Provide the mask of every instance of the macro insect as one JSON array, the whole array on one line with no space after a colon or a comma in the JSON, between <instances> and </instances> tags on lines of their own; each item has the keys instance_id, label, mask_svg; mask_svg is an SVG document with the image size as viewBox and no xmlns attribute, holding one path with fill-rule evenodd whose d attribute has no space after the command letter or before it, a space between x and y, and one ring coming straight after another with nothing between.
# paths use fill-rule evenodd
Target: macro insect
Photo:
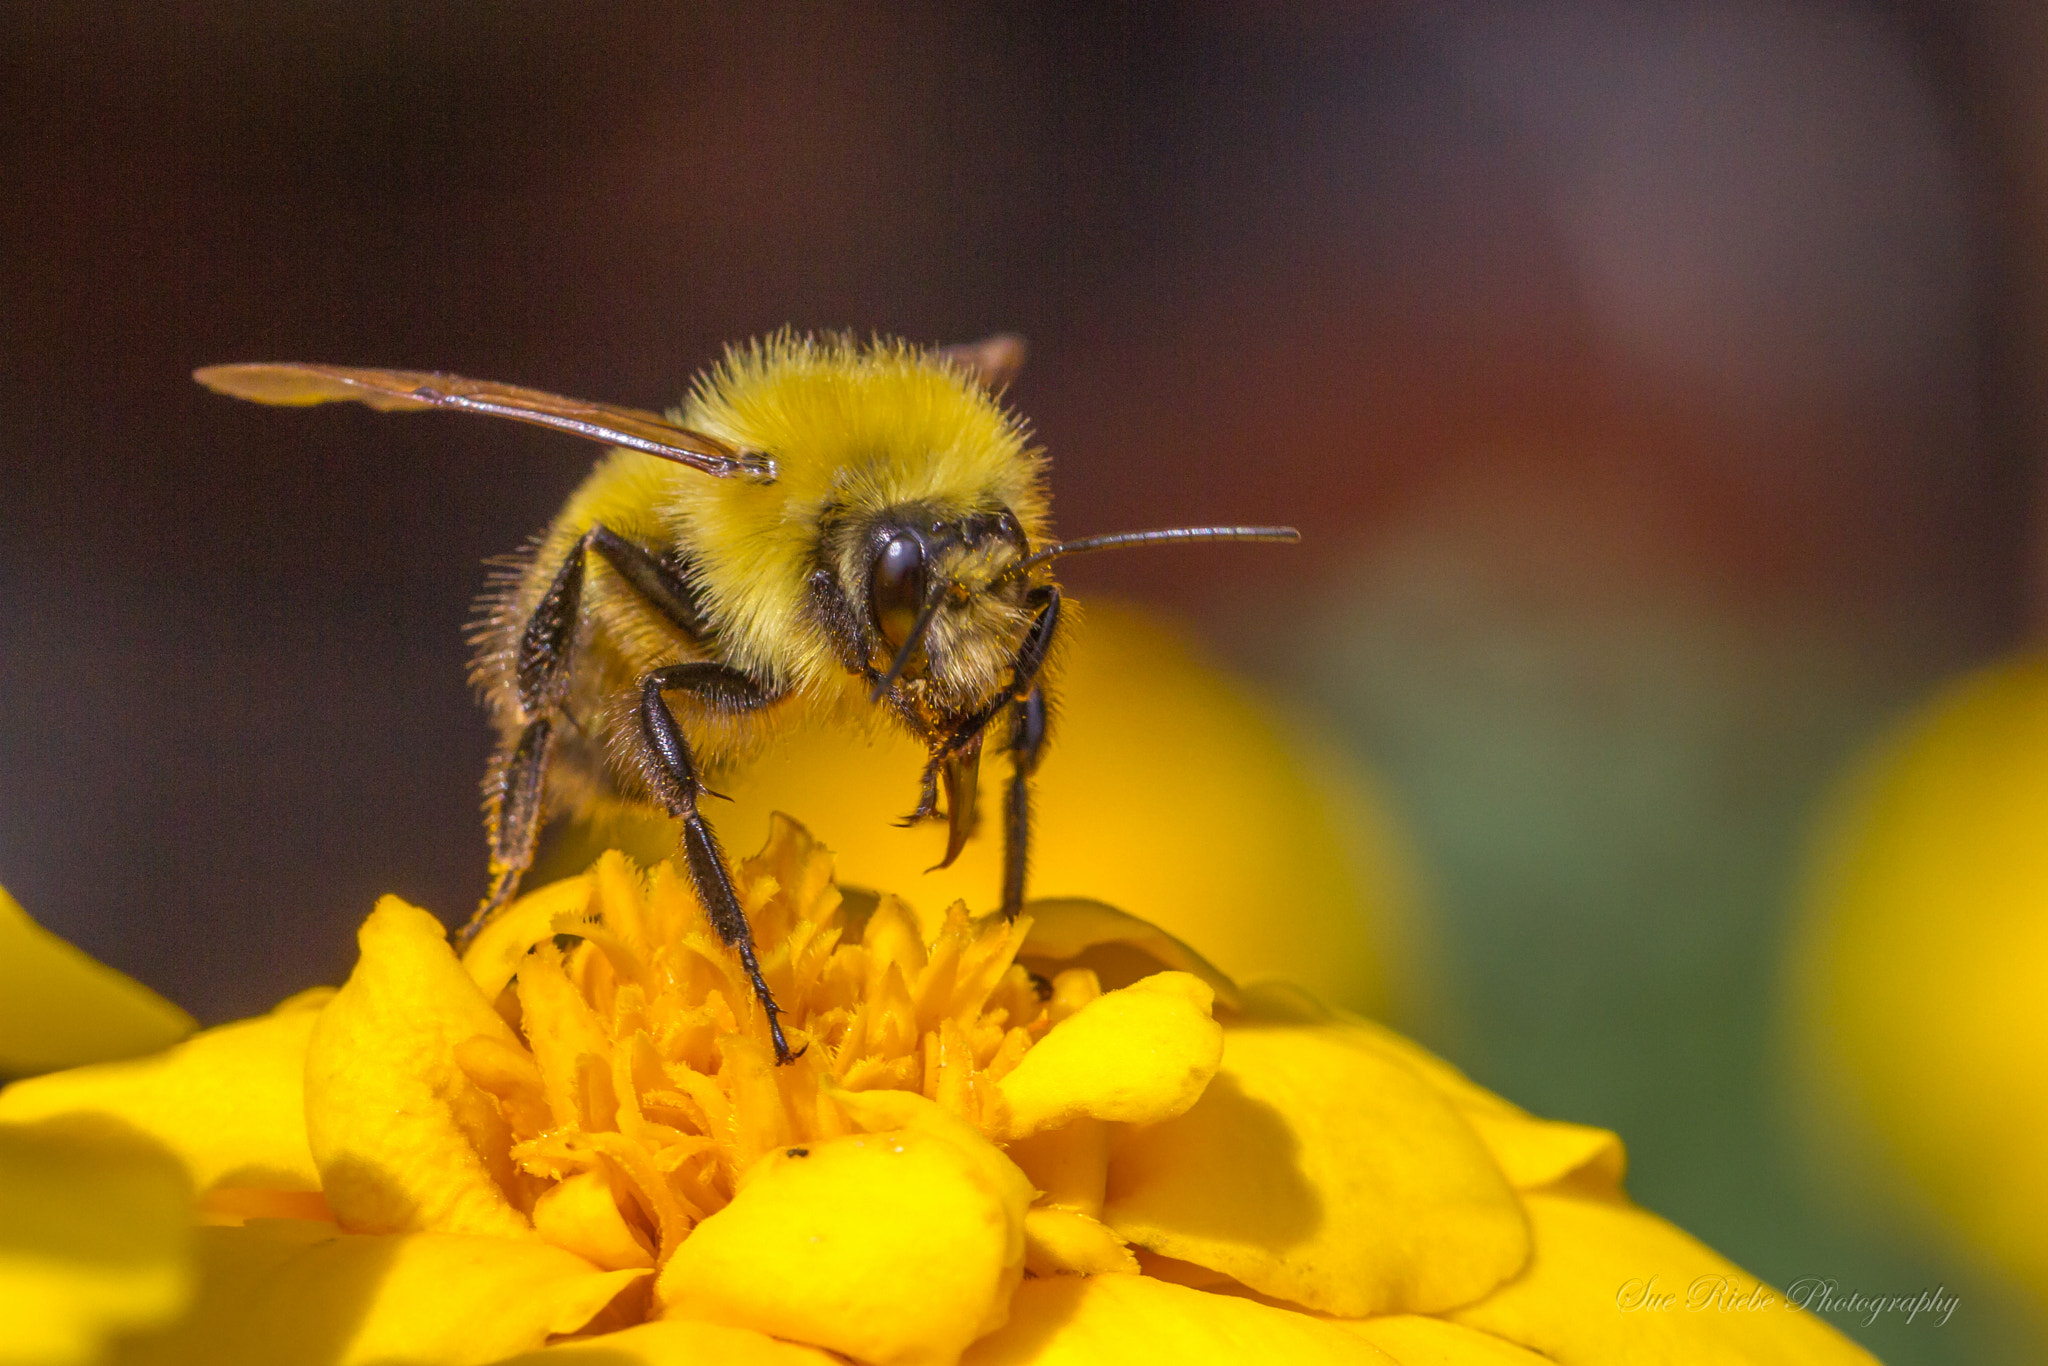
<instances>
[{"instance_id":1,"label":"macro insect","mask_svg":"<svg viewBox=\"0 0 2048 1366\"><path fill-rule=\"evenodd\" d=\"M472 673L501 741L484 783L491 886L462 935L464 942L516 893L550 813L654 807L680 821L682 864L715 929L739 957L762 1007L779 1061L792 1058L719 842L698 808L714 780L759 752L779 727L811 711L848 724L874 717L906 728L927 750L913 822L945 816L948 865L974 831L979 759L993 732L1009 754L1001 910L1013 917L1024 901L1030 827L1030 780L1048 738L1046 693L1063 602L1050 563L1065 554L1127 545L1206 540L1296 541L1293 528L1211 526L1128 532L1061 542L1051 539L1045 457L1001 396L1024 357L1016 337L938 348L785 332L727 351L672 416L429 372L272 362L203 367L193 377L221 394L287 406L353 399L383 411L450 409L538 424L611 445L541 538L511 562L482 601Z\"/></svg>"}]
</instances>

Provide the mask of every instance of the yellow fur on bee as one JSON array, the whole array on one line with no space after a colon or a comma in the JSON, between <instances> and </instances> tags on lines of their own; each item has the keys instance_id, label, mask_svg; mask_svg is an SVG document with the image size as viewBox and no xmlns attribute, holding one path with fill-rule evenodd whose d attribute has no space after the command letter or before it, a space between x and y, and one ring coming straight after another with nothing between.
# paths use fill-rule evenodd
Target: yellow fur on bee
<instances>
[{"instance_id":1,"label":"yellow fur on bee","mask_svg":"<svg viewBox=\"0 0 2048 1366\"><path fill-rule=\"evenodd\" d=\"M786 332L728 350L722 363L704 374L675 420L740 448L766 451L777 465L774 483L714 478L651 456L615 451L579 489L550 533L542 558L552 562L593 519L644 542L690 546L692 580L721 629L720 649L725 662L768 682L820 696L839 691L844 671L803 610L823 513L835 504L853 512L924 503L944 517L1008 507L1034 546L1047 540L1049 514L1042 452L1030 446L1028 428L970 375L896 340L861 343L843 334L818 337Z\"/></svg>"}]
</instances>

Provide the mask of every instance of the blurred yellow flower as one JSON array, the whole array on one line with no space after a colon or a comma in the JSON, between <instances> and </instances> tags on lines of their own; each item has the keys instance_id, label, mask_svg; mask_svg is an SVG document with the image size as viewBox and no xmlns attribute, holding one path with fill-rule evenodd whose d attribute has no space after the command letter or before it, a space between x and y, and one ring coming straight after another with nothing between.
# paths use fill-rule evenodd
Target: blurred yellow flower
<instances>
[{"instance_id":1,"label":"blurred yellow flower","mask_svg":"<svg viewBox=\"0 0 2048 1366\"><path fill-rule=\"evenodd\" d=\"M2048 997L2048 659L2016 660L1960 681L1923 708L1871 755L1840 793L1812 881L1789 994L1802 1065L1797 1092L1811 1108L1831 1169L1891 1201L1906 1201L1924 1226L2015 1283L2036 1305L2048 1303Z\"/></svg>"},{"instance_id":2,"label":"blurred yellow flower","mask_svg":"<svg viewBox=\"0 0 2048 1366\"><path fill-rule=\"evenodd\" d=\"M1160 1359L1224 1363L1850 1363L1870 1358L1621 1195L1622 1148L1611 1133L1528 1117L1397 1035L1280 987L1241 988L1174 938L1097 902L1037 902L1014 924L839 892L826 851L781 820L738 879L798 1060L776 1067L757 1002L682 881L664 864L645 877L620 855L521 899L458 960L432 916L388 897L361 928L361 961L342 990L296 998L271 1016L203 1033L157 1058L35 1078L0 1092L0 1137L40 1125L112 1124L174 1161L199 1194L191 1308L169 1327L125 1336L107 1359L135 1363L527 1363L531 1366L706 1362L1099 1363ZM1748 1312L1642 1311L1628 1285L1718 1283L1751 1298Z\"/></svg>"},{"instance_id":3,"label":"blurred yellow flower","mask_svg":"<svg viewBox=\"0 0 2048 1366\"><path fill-rule=\"evenodd\" d=\"M1064 625L1053 734L1036 777L1030 890L1033 897L1086 897L1111 904L1191 943L1240 980L1283 976L1329 1002L1376 1015L1399 1013L1426 992L1411 857L1393 816L1359 773L1244 686L1207 662L1187 637L1137 608L1093 600ZM893 892L928 913L962 899L975 910L992 910L1001 880L999 822L987 820L953 867L931 870L945 849L941 825L898 830L893 821L911 807L925 755L915 742L892 730L867 736L842 726L822 726L780 737L774 749L717 787L733 799L709 813L730 848L759 848L774 811L801 812L806 826L835 852L842 883ZM579 871L612 846L652 865L677 848L677 829L664 818L626 815L572 833L537 872L561 876ZM1007 779L1006 759L992 751L984 762L983 783Z\"/></svg>"}]
</instances>

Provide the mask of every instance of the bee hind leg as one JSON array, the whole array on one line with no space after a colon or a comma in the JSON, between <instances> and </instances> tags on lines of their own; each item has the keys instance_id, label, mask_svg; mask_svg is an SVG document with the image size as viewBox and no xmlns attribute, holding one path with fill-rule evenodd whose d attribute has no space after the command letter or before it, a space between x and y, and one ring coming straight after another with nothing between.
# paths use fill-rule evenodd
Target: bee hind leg
<instances>
[{"instance_id":1,"label":"bee hind leg","mask_svg":"<svg viewBox=\"0 0 2048 1366\"><path fill-rule=\"evenodd\" d=\"M618 534L600 522L592 522L566 555L518 636L513 659L513 681L520 714L527 723L508 749L502 750L486 782L487 831L490 839L490 887L479 909L456 935L457 949L465 948L514 895L534 858L544 818L545 779L555 720L576 721L562 706L570 685L570 664L579 620L589 553L596 553L655 613L684 633L700 640L706 633L704 613L685 577L647 548Z\"/></svg>"},{"instance_id":2,"label":"bee hind leg","mask_svg":"<svg viewBox=\"0 0 2048 1366\"><path fill-rule=\"evenodd\" d=\"M517 891L523 875L533 861L543 820L542 806L547 763L553 736L552 720L544 716L530 723L493 769L489 782L490 889L478 910L456 934L457 951L464 949Z\"/></svg>"},{"instance_id":3,"label":"bee hind leg","mask_svg":"<svg viewBox=\"0 0 2048 1366\"><path fill-rule=\"evenodd\" d=\"M722 939L735 950L762 1007L779 1063L790 1063L800 1053L791 1051L779 1021L780 1012L761 973L751 932L714 833L697 810L698 799L707 793L687 740L663 696L664 692L682 692L719 711L744 712L766 706L776 698L751 677L729 666L713 663L684 663L655 670L642 678L638 718L650 784L658 798L683 825L682 854L693 888Z\"/></svg>"}]
</instances>

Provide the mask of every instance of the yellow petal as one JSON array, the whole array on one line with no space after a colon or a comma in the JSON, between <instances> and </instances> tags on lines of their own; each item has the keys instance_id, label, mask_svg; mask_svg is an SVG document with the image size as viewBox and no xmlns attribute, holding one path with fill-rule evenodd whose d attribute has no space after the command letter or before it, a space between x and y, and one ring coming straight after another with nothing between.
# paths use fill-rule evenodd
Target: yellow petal
<instances>
[{"instance_id":1,"label":"yellow petal","mask_svg":"<svg viewBox=\"0 0 2048 1366\"><path fill-rule=\"evenodd\" d=\"M982 1163L945 1138L919 1130L902 1129L837 1138L771 1154L751 1169L731 1203L699 1224L665 1267L656 1292L668 1315L748 1328L844 1353L864 1362L949 1365L969 1342L998 1324L1020 1273L1025 1190L1020 1178L1004 1191L988 1179Z\"/></svg>"},{"instance_id":2,"label":"yellow petal","mask_svg":"<svg viewBox=\"0 0 2048 1366\"><path fill-rule=\"evenodd\" d=\"M1011 1110L1010 1137L1020 1137L1085 1116L1134 1124L1154 1123L1181 1113L1193 1105L1216 1070L1223 1051L1223 1029L1209 1016L1214 994L1204 980L1183 972L1162 972L1100 996L1051 1029L999 1084Z\"/></svg>"},{"instance_id":3,"label":"yellow petal","mask_svg":"<svg viewBox=\"0 0 2048 1366\"><path fill-rule=\"evenodd\" d=\"M1551 1359L1489 1334L1441 1319L1408 1314L1361 1320L1340 1321L1339 1326L1375 1344L1404 1366L1551 1366Z\"/></svg>"},{"instance_id":4,"label":"yellow petal","mask_svg":"<svg viewBox=\"0 0 2048 1366\"><path fill-rule=\"evenodd\" d=\"M651 1268L655 1261L654 1251L624 1219L608 1172L597 1170L575 1174L548 1189L536 1200L532 1217L535 1228L546 1241L575 1253L606 1269Z\"/></svg>"},{"instance_id":5,"label":"yellow petal","mask_svg":"<svg viewBox=\"0 0 2048 1366\"><path fill-rule=\"evenodd\" d=\"M351 1366L401 1362L414 1366L469 1366L539 1347L552 1335L577 1331L647 1272L600 1272L578 1257L541 1243L449 1234L347 1235L326 1224L263 1220L240 1228L205 1228L198 1232L200 1288L189 1315L167 1333L129 1343L113 1358L117 1366Z\"/></svg>"},{"instance_id":6,"label":"yellow petal","mask_svg":"<svg viewBox=\"0 0 2048 1366\"><path fill-rule=\"evenodd\" d=\"M1200 1366L1400 1366L1363 1338L1320 1319L1235 1296L1212 1294L1135 1275L1115 1274L1084 1278L1062 1277L1024 1282L1013 1299L1009 1322L1002 1330L976 1343L962 1359L962 1366L1107 1366L1114 1363L1164 1362Z\"/></svg>"},{"instance_id":7,"label":"yellow petal","mask_svg":"<svg viewBox=\"0 0 2048 1366\"><path fill-rule=\"evenodd\" d=\"M194 1031L195 1023L186 1012L36 924L4 888L0 888L0 1078L24 1076L55 1069L158 1052Z\"/></svg>"},{"instance_id":8,"label":"yellow petal","mask_svg":"<svg viewBox=\"0 0 2048 1366\"><path fill-rule=\"evenodd\" d=\"M1538 1192L1525 1198L1535 1233L1535 1254L1526 1273L1488 1298L1449 1317L1565 1363L1624 1362L1644 1366L1876 1366L1873 1358L1814 1314L1799 1308L1670 1224L1642 1210L1617 1202Z\"/></svg>"},{"instance_id":9,"label":"yellow petal","mask_svg":"<svg viewBox=\"0 0 2048 1366\"><path fill-rule=\"evenodd\" d=\"M510 1201L509 1129L492 1099L473 1084L456 1062L456 1047L479 1034L513 1047L517 1040L454 957L439 921L423 911L386 896L359 931L361 958L350 979L323 1012L310 1040L306 1062L306 1128L328 1203L344 1228L365 1233L429 1231L534 1238L530 1223Z\"/></svg>"},{"instance_id":10,"label":"yellow petal","mask_svg":"<svg viewBox=\"0 0 2048 1366\"><path fill-rule=\"evenodd\" d=\"M697 1321L662 1320L592 1337L569 1340L503 1361L495 1366L843 1366L843 1358L809 1347L777 1340L760 1333Z\"/></svg>"},{"instance_id":11,"label":"yellow petal","mask_svg":"<svg viewBox=\"0 0 2048 1366\"><path fill-rule=\"evenodd\" d=\"M1537 1118L1466 1078L1462 1072L1414 1042L1376 1022L1346 1012L1329 1010L1288 984L1260 983L1243 990L1243 1009L1249 1018L1263 1022L1323 1026L1331 1037L1376 1052L1405 1066L1451 1103L1482 1140L1516 1190L1565 1184L1588 1193L1617 1193L1626 1167L1626 1152L1618 1136L1608 1130Z\"/></svg>"},{"instance_id":12,"label":"yellow petal","mask_svg":"<svg viewBox=\"0 0 2048 1366\"><path fill-rule=\"evenodd\" d=\"M1130 1131L1112 1151L1104 1221L1134 1244L1226 1274L1259 1292L1344 1318L1407 1311L1434 1312L1477 1299L1519 1270L1528 1256L1528 1235L1518 1199L1477 1137L1450 1106L1406 1068L1318 1027L1259 1027L1228 1029L1222 1066L1200 1101L1178 1119Z\"/></svg>"},{"instance_id":13,"label":"yellow petal","mask_svg":"<svg viewBox=\"0 0 2048 1366\"><path fill-rule=\"evenodd\" d=\"M1029 1179L1005 1152L989 1141L978 1129L940 1105L913 1091L884 1090L868 1092L834 1092L835 1099L857 1128L871 1133L897 1129L918 1131L948 1143L964 1163L996 1194L1005 1209L1020 1210L1031 1203L1037 1191ZM1022 1225L1012 1224L1012 1239L1003 1253L1007 1263L1014 1264L1022 1253Z\"/></svg>"},{"instance_id":14,"label":"yellow petal","mask_svg":"<svg viewBox=\"0 0 2048 1366\"><path fill-rule=\"evenodd\" d=\"M294 1191L316 1191L321 1183L305 1138L304 1077L307 1040L331 991L323 989L290 998L269 1015L207 1030L155 1057L80 1068L21 1081L0 1092L0 1121L24 1121L68 1114L108 1116L156 1139L185 1162L194 1188L234 1187Z\"/></svg>"},{"instance_id":15,"label":"yellow petal","mask_svg":"<svg viewBox=\"0 0 2048 1366\"><path fill-rule=\"evenodd\" d=\"M1099 1218L1102 1211L1110 1149L1111 1130L1107 1122L1085 1117L1007 1143L1006 1153L1043 1196L1044 1202Z\"/></svg>"},{"instance_id":16,"label":"yellow petal","mask_svg":"<svg viewBox=\"0 0 2048 1366\"><path fill-rule=\"evenodd\" d=\"M189 1295L190 1185L178 1159L158 1145L112 1121L75 1119L32 1125L0 1125L0 1306L0 1362L62 1366L99 1360L104 1341L119 1333L155 1327L181 1310Z\"/></svg>"},{"instance_id":17,"label":"yellow petal","mask_svg":"<svg viewBox=\"0 0 2048 1366\"><path fill-rule=\"evenodd\" d=\"M529 948L557 933L555 926L558 919L578 920L586 917L594 890L593 877L588 874L561 879L540 887L513 901L489 922L461 955L463 964L486 1000L494 1000L516 973Z\"/></svg>"},{"instance_id":18,"label":"yellow petal","mask_svg":"<svg viewBox=\"0 0 2048 1366\"><path fill-rule=\"evenodd\" d=\"M1080 1212L1049 1206L1038 1206L1027 1211L1024 1223L1026 1268L1035 1276L1086 1275L1114 1272L1138 1273L1139 1261L1119 1236L1095 1219Z\"/></svg>"},{"instance_id":19,"label":"yellow petal","mask_svg":"<svg viewBox=\"0 0 2048 1366\"><path fill-rule=\"evenodd\" d=\"M1091 968L1102 982L1121 987L1165 968L1195 975L1210 985L1216 1000L1233 1009L1238 1005L1236 984L1194 949L1149 922L1107 904L1091 900L1069 898L1032 901L1026 909L1032 925L1018 959L1050 979L1066 968Z\"/></svg>"},{"instance_id":20,"label":"yellow petal","mask_svg":"<svg viewBox=\"0 0 2048 1366\"><path fill-rule=\"evenodd\" d=\"M1611 1131L1519 1114L1460 1111L1487 1148L1512 1186L1521 1191L1566 1186L1583 1193L1618 1193L1625 1170L1625 1150L1618 1136Z\"/></svg>"}]
</instances>

